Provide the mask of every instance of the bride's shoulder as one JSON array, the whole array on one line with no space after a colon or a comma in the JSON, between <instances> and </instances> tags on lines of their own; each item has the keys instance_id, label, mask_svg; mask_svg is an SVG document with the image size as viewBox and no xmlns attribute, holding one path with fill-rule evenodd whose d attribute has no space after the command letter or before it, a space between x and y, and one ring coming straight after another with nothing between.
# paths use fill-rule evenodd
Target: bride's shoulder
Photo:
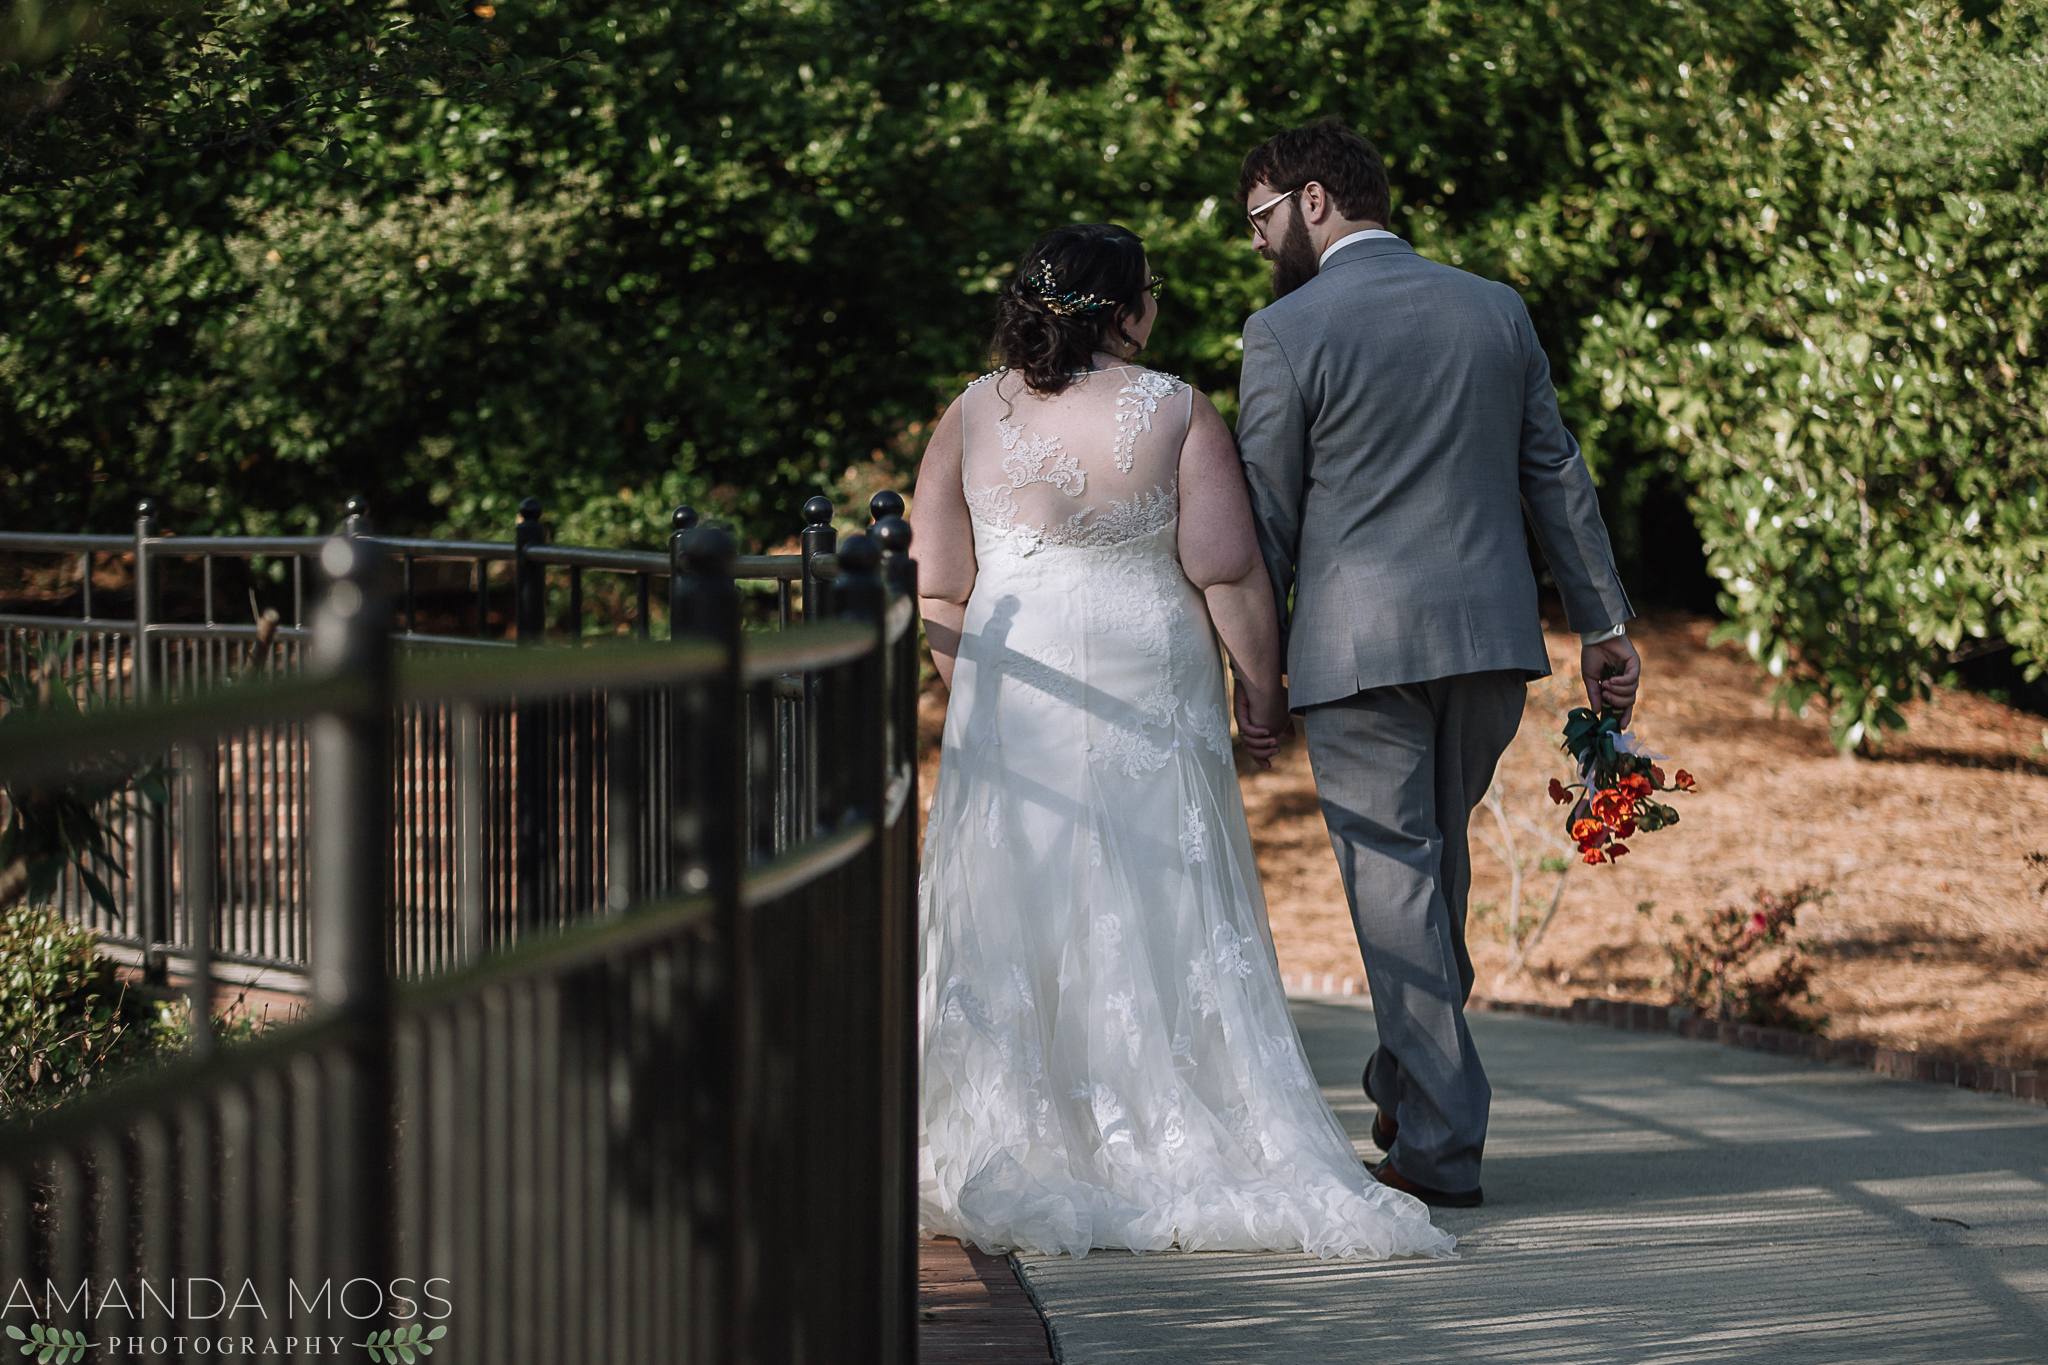
<instances>
[{"instance_id":1,"label":"bride's shoulder","mask_svg":"<svg viewBox=\"0 0 2048 1365\"><path fill-rule=\"evenodd\" d=\"M963 392L963 396L992 381L998 381L1010 372L1009 367L1004 366L979 376L968 384Z\"/></svg>"},{"instance_id":2,"label":"bride's shoulder","mask_svg":"<svg viewBox=\"0 0 2048 1365\"><path fill-rule=\"evenodd\" d=\"M1178 376L1149 368L1133 367L1133 377L1130 387L1156 399L1169 398L1193 387Z\"/></svg>"}]
</instances>

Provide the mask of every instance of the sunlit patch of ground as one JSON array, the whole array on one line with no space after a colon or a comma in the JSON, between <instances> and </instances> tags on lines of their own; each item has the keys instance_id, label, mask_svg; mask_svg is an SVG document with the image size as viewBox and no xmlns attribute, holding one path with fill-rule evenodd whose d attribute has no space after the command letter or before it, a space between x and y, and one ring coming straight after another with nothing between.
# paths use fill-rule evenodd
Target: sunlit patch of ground
<instances>
[{"instance_id":1,"label":"sunlit patch of ground","mask_svg":"<svg viewBox=\"0 0 2048 1365\"><path fill-rule=\"evenodd\" d=\"M1829 889L1828 899L1801 914L1800 936L1811 942L1827 1033L2019 1066L2048 1057L2048 868L2029 867L2027 854L2048 851L2048 766L2041 719L1969 694L1946 692L1908 709L1911 728L1875 761L1841 761L1831 749L1824 717L1773 713L1769 680L1736 648L1708 649L1706 620L1672 616L1634 630L1648 670L1636 733L1700 779L1699 795L1673 798L1683 817L1678 827L1632 841L1633 855L1614 867L1571 867L1557 915L1524 971L1506 977L1508 880L1501 860L1480 841L1499 832L1485 807L1474 818L1473 952L1482 995L1563 1003L1585 994L1659 1000L1670 914L1746 900L1757 885L1783 890L1805 880ZM1304 752L1296 742L1271 773L1247 772L1243 782L1284 972L1363 976ZM1532 687L1523 729L1500 768L1505 810L1556 837L1541 853L1565 852L1557 809L1542 795L1551 775L1568 775L1554 740L1565 709L1581 704L1575 638L1549 636L1556 676ZM1523 914L1541 917L1559 880L1531 865ZM1530 853L1541 839L1511 818L1519 851Z\"/></svg>"}]
</instances>

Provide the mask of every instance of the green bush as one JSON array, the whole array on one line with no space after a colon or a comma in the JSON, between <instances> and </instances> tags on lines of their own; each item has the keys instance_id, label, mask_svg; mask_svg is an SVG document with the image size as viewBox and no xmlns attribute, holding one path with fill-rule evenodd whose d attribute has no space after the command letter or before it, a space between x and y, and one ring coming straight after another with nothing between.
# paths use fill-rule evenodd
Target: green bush
<instances>
[{"instance_id":1,"label":"green bush","mask_svg":"<svg viewBox=\"0 0 2048 1365\"><path fill-rule=\"evenodd\" d=\"M718 5L535 2L502 6L489 31L529 62L587 48L598 57L483 96L417 82L417 95L332 119L351 160L338 170L328 140L138 161L87 186L0 205L0 491L66 529L125 529L137 495L159 498L168 525L190 533L331 527L344 493L363 490L394 529L503 535L521 496L541 496L565 539L647 543L665 533L670 504L689 499L772 541L788 536L803 498L880 449L903 471L948 390L983 366L994 291L1032 236L1072 219L1117 219L1143 232L1170 287L1151 360L1233 403L1241 319L1269 297L1232 196L1242 152L1277 127L1337 113L1378 139L1390 158L1398 228L1436 258L1512 282L1527 293L1596 467L1623 503L1671 470L1636 477L1632 427L1611 424L1567 365L1585 313L1603 297L1628 225L1574 209L1602 185L1603 126L1702 24L1772 81L1783 27L1771 0L1715 0L1703 9L1607 0L1537 7L1520 0L1290 0L1273 6L1157 0L750 0ZM1685 262L1656 255L1628 266L1652 291ZM277 41L312 51L299 11Z\"/></svg>"},{"instance_id":2,"label":"green bush","mask_svg":"<svg viewBox=\"0 0 2048 1365\"><path fill-rule=\"evenodd\" d=\"M1829 704L1837 746L1868 748L1905 722L1898 709L1970 653L2010 642L2034 676L2048 658L2048 373L2040 363L2048 239L2041 221L2048 112L2038 0L2001 7L1992 33L1940 7L1851 5L1802 0L1787 7L1796 24L1798 71L1764 98L1738 83L1743 68L1709 48L1678 68L1668 102L1645 103L1614 143L1613 204L1670 236L1697 266L1668 296L1618 300L1591 319L1578 368L1601 376L1606 402L1648 442L1681 454L1727 623L1723 628L1781 680L1778 697L1802 709L1814 697Z\"/></svg>"},{"instance_id":3,"label":"green bush","mask_svg":"<svg viewBox=\"0 0 2048 1365\"><path fill-rule=\"evenodd\" d=\"M182 1011L169 1002L153 999L118 982L113 964L96 956L97 933L71 925L50 909L20 906L0 915L0 1114L15 1115L45 1109L135 1065L156 1058L181 1045L184 1034Z\"/></svg>"},{"instance_id":4,"label":"green bush","mask_svg":"<svg viewBox=\"0 0 2048 1365\"><path fill-rule=\"evenodd\" d=\"M1663 982L1672 992L1672 1002L1714 1019L1818 1033L1829 1020L1802 1009L1820 1000L1810 987L1815 968L1806 955L1807 945L1792 938L1800 907L1818 904L1828 893L1804 882L1781 896L1760 887L1754 892L1754 908L1723 906L1706 914L1698 927L1691 926L1684 915L1674 913L1670 919L1679 936L1663 943L1671 969ZM1648 916L1654 903L1644 901L1636 909ZM1776 962L1766 969L1765 960L1774 957Z\"/></svg>"}]
</instances>

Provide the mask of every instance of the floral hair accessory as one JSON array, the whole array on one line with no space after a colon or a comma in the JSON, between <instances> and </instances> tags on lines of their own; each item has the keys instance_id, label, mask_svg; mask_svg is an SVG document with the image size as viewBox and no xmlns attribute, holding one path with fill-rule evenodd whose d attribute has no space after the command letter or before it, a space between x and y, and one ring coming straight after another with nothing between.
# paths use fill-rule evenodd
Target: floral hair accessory
<instances>
[{"instance_id":1,"label":"floral hair accessory","mask_svg":"<svg viewBox=\"0 0 2048 1365\"><path fill-rule=\"evenodd\" d=\"M1115 301L1096 294L1073 291L1062 292L1050 265L1042 261L1024 279L1024 283L1035 293L1042 304L1049 312L1061 317L1088 316L1114 305Z\"/></svg>"}]
</instances>

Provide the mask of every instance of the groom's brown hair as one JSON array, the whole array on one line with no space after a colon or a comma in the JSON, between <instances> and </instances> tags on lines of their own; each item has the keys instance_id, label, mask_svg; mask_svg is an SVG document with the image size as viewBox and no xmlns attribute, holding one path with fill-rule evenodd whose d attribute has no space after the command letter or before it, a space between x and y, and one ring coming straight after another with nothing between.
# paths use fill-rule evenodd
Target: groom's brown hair
<instances>
[{"instance_id":1,"label":"groom's brown hair","mask_svg":"<svg viewBox=\"0 0 2048 1365\"><path fill-rule=\"evenodd\" d=\"M1333 116L1279 133L1249 151L1242 164L1238 197L1242 202L1261 182L1281 191L1295 191L1312 181L1322 184L1338 212L1346 219L1388 225L1390 214L1390 193L1383 161L1374 145Z\"/></svg>"}]
</instances>

